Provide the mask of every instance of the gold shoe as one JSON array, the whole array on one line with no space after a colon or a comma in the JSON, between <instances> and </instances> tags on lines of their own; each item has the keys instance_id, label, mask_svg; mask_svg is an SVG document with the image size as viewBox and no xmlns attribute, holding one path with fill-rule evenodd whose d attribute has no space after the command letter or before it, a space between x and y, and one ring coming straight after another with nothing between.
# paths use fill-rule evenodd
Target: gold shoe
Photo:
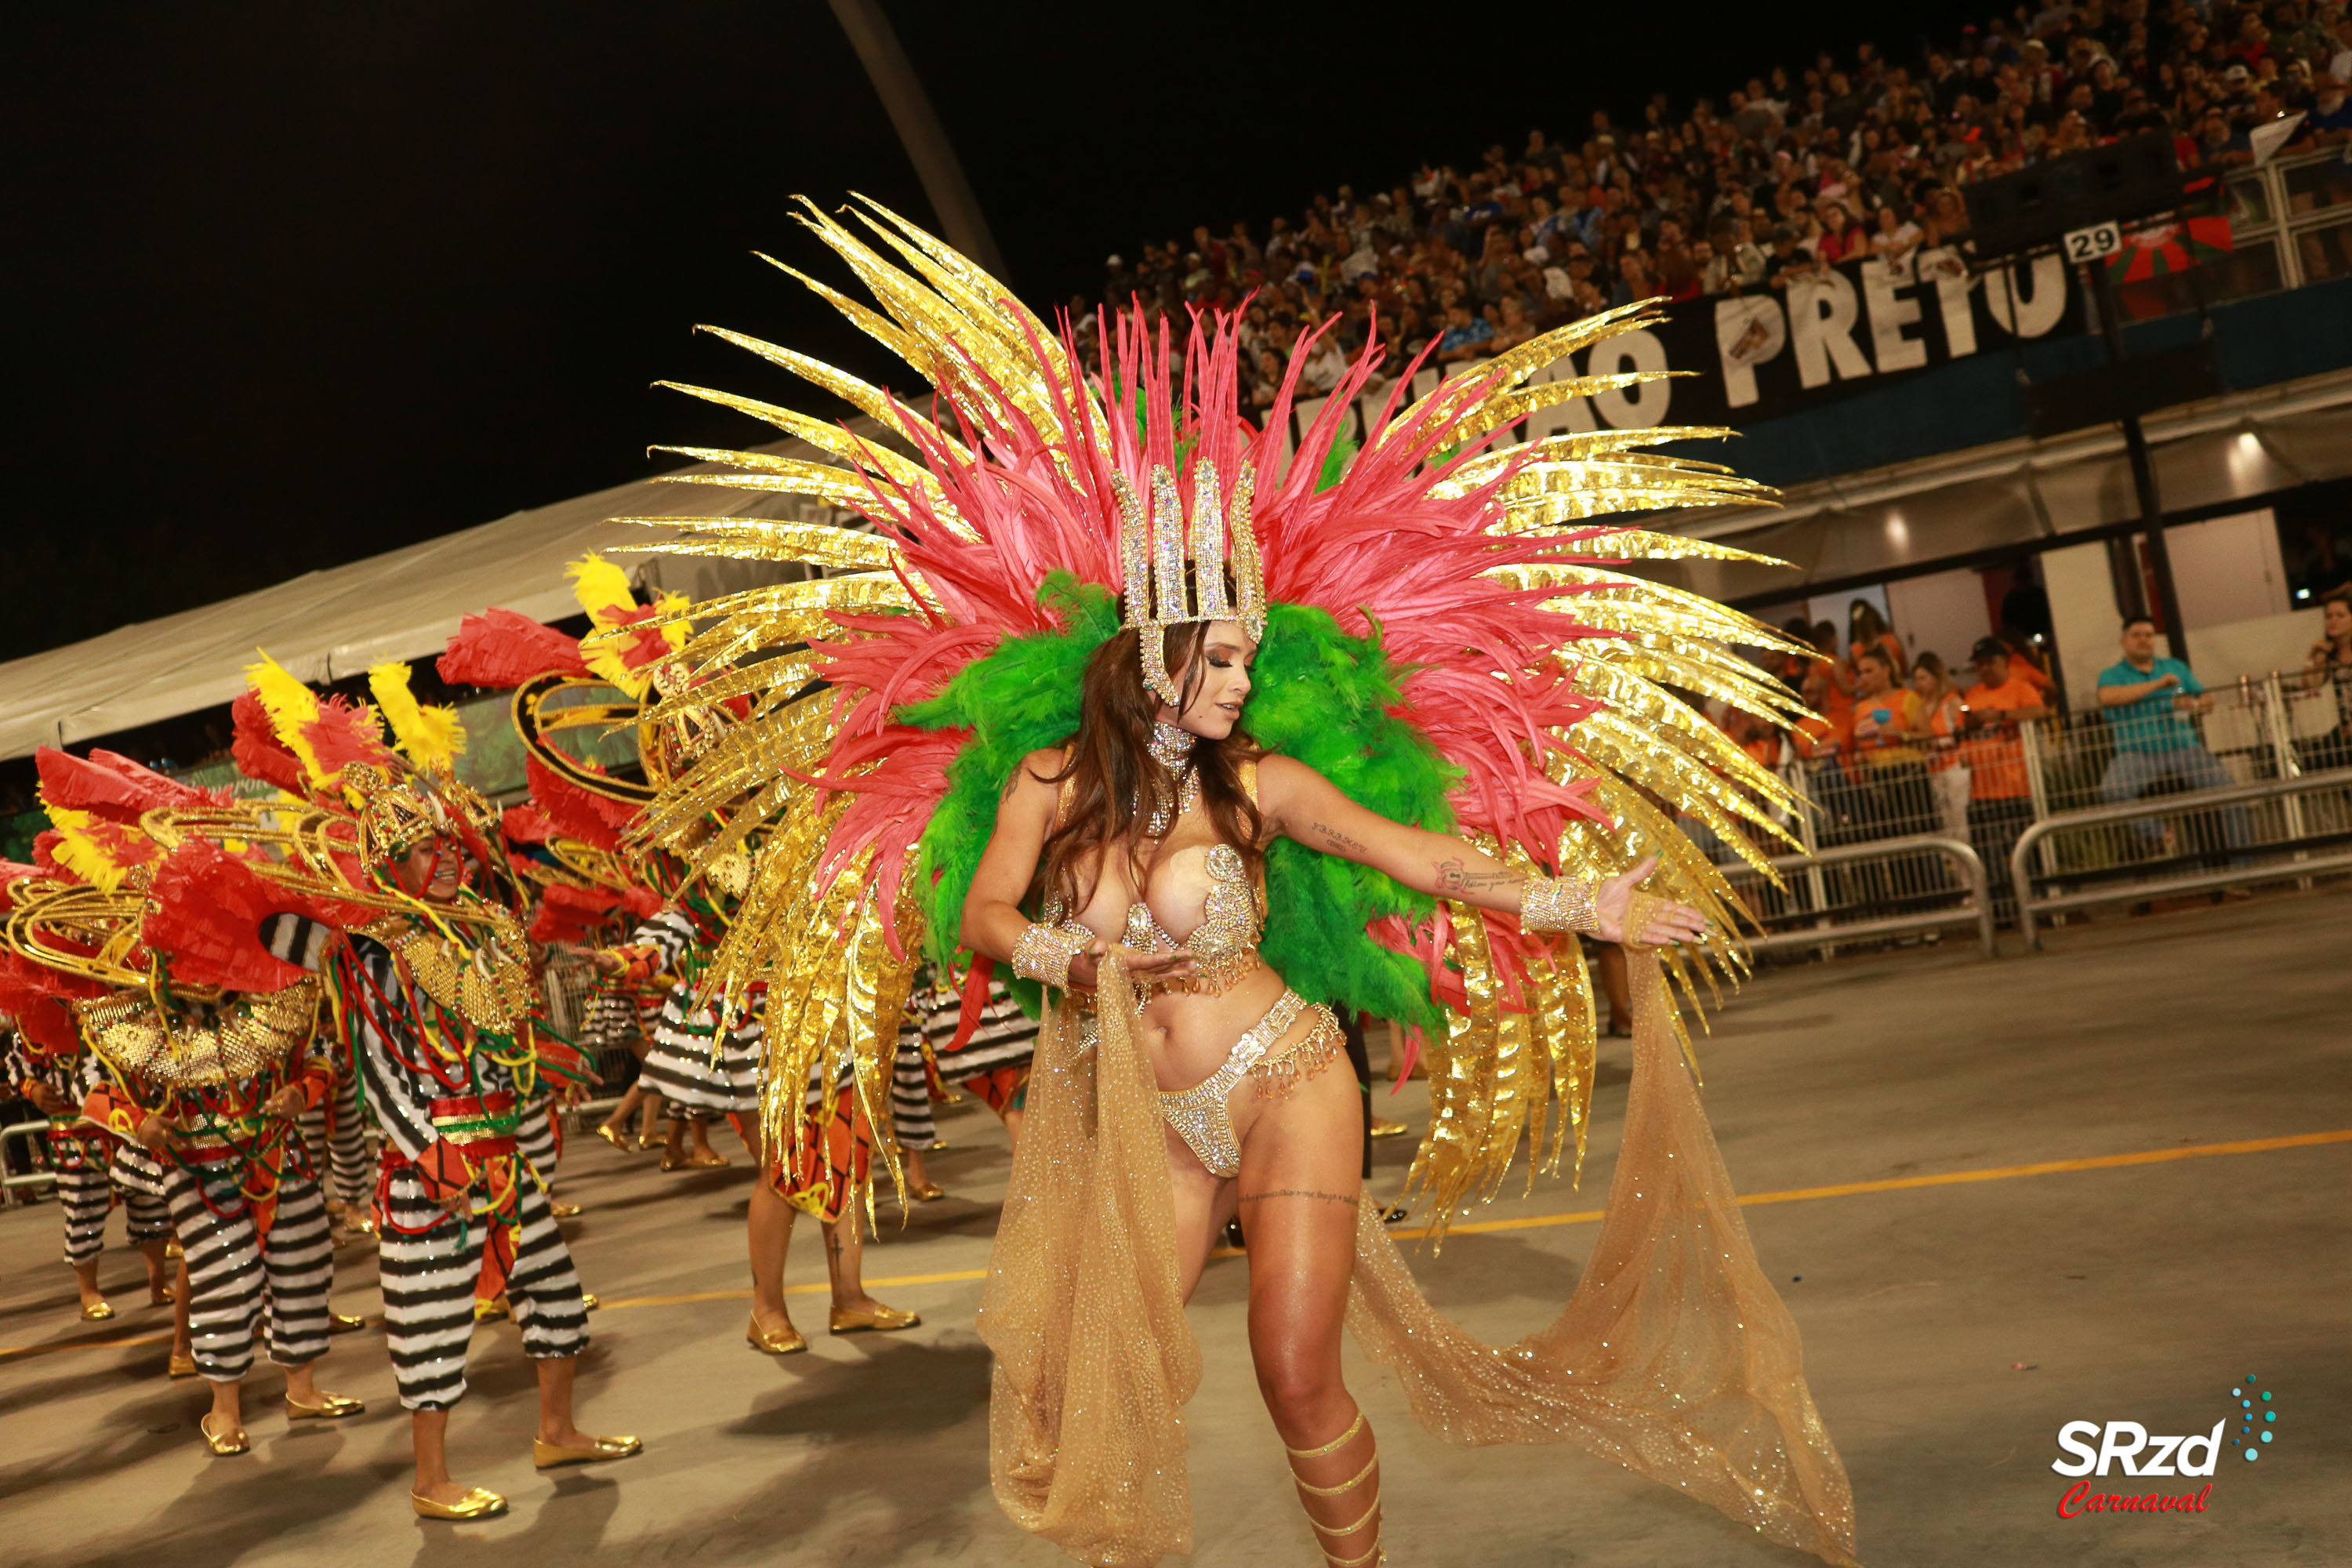
<instances>
[{"instance_id":1,"label":"gold shoe","mask_svg":"<svg viewBox=\"0 0 2352 1568\"><path fill-rule=\"evenodd\" d=\"M829 1331L836 1335L862 1331L894 1331L917 1326L921 1321L917 1312L878 1305L869 1311L845 1311L836 1308L830 1314Z\"/></svg>"},{"instance_id":2,"label":"gold shoe","mask_svg":"<svg viewBox=\"0 0 2352 1568\"><path fill-rule=\"evenodd\" d=\"M911 1186L908 1190L909 1196L919 1202L931 1202L944 1198L947 1194L944 1188L934 1183L926 1182L919 1185Z\"/></svg>"},{"instance_id":3,"label":"gold shoe","mask_svg":"<svg viewBox=\"0 0 2352 1568\"><path fill-rule=\"evenodd\" d=\"M635 1436L597 1436L583 1434L583 1447L565 1447L549 1443L534 1436L532 1448L535 1466L541 1469L627 1458L642 1451L642 1443Z\"/></svg>"},{"instance_id":4,"label":"gold shoe","mask_svg":"<svg viewBox=\"0 0 2352 1568\"><path fill-rule=\"evenodd\" d=\"M687 1162L688 1168L724 1168L730 1166L731 1163L728 1157L714 1150L707 1150L703 1153L690 1156Z\"/></svg>"},{"instance_id":5,"label":"gold shoe","mask_svg":"<svg viewBox=\"0 0 2352 1568\"><path fill-rule=\"evenodd\" d=\"M599 1124L594 1131L596 1135L619 1151L627 1152L628 1146L625 1134L615 1128L608 1124Z\"/></svg>"},{"instance_id":6,"label":"gold shoe","mask_svg":"<svg viewBox=\"0 0 2352 1568\"><path fill-rule=\"evenodd\" d=\"M551 1216L557 1219L562 1219L579 1216L583 1211L579 1205L551 1199L550 1205Z\"/></svg>"},{"instance_id":7,"label":"gold shoe","mask_svg":"<svg viewBox=\"0 0 2352 1568\"><path fill-rule=\"evenodd\" d=\"M583 1291L583 1310L593 1311L601 1307L601 1300L593 1292Z\"/></svg>"},{"instance_id":8,"label":"gold shoe","mask_svg":"<svg viewBox=\"0 0 2352 1568\"><path fill-rule=\"evenodd\" d=\"M661 1141L648 1135L639 1135L635 1142L635 1152L648 1152L661 1145Z\"/></svg>"},{"instance_id":9,"label":"gold shoe","mask_svg":"<svg viewBox=\"0 0 2352 1568\"><path fill-rule=\"evenodd\" d=\"M364 1413L364 1403L359 1399L321 1392L317 1405L304 1405L298 1403L289 1393L286 1399L287 1416L289 1422L309 1419L340 1419Z\"/></svg>"},{"instance_id":10,"label":"gold shoe","mask_svg":"<svg viewBox=\"0 0 2352 1568\"><path fill-rule=\"evenodd\" d=\"M210 1425L214 1417L210 1412L200 1419L200 1431L212 1454L216 1457L230 1457L248 1452L249 1444L247 1435L241 1427L233 1427L222 1435L215 1437Z\"/></svg>"},{"instance_id":11,"label":"gold shoe","mask_svg":"<svg viewBox=\"0 0 2352 1568\"><path fill-rule=\"evenodd\" d=\"M1370 1124L1369 1136L1375 1140L1393 1138L1404 1135L1409 1131L1408 1126L1401 1121L1375 1118Z\"/></svg>"},{"instance_id":12,"label":"gold shoe","mask_svg":"<svg viewBox=\"0 0 2352 1568\"><path fill-rule=\"evenodd\" d=\"M192 1354L183 1355L175 1352L170 1354L167 1363L167 1375L173 1379L196 1376L198 1369Z\"/></svg>"},{"instance_id":13,"label":"gold shoe","mask_svg":"<svg viewBox=\"0 0 2352 1568\"><path fill-rule=\"evenodd\" d=\"M348 1217L344 1227L350 1234L367 1237L373 1239L379 1238L379 1228L376 1221L371 1216Z\"/></svg>"},{"instance_id":14,"label":"gold shoe","mask_svg":"<svg viewBox=\"0 0 2352 1568\"><path fill-rule=\"evenodd\" d=\"M94 1303L84 1305L80 1310L80 1321L92 1322L110 1321L115 1317L115 1310L109 1303L101 1300Z\"/></svg>"},{"instance_id":15,"label":"gold shoe","mask_svg":"<svg viewBox=\"0 0 2352 1568\"><path fill-rule=\"evenodd\" d=\"M765 1353L778 1356L803 1352L808 1349L807 1341L788 1320L782 1331L761 1331L755 1315L747 1325L746 1339L752 1347Z\"/></svg>"},{"instance_id":16,"label":"gold shoe","mask_svg":"<svg viewBox=\"0 0 2352 1568\"><path fill-rule=\"evenodd\" d=\"M463 1521L489 1517L504 1513L507 1508L506 1498L482 1488L471 1488L455 1503L440 1503L412 1492L412 1503L417 1517L433 1520Z\"/></svg>"},{"instance_id":17,"label":"gold shoe","mask_svg":"<svg viewBox=\"0 0 2352 1568\"><path fill-rule=\"evenodd\" d=\"M167 1261L177 1260L184 1257L184 1252L180 1243L175 1236L168 1239L164 1255Z\"/></svg>"},{"instance_id":18,"label":"gold shoe","mask_svg":"<svg viewBox=\"0 0 2352 1568\"><path fill-rule=\"evenodd\" d=\"M329 1311L329 1327L331 1335L357 1331L366 1327L364 1317Z\"/></svg>"},{"instance_id":19,"label":"gold shoe","mask_svg":"<svg viewBox=\"0 0 2352 1568\"><path fill-rule=\"evenodd\" d=\"M665 1152L659 1164L659 1170L664 1173L668 1173L693 1168L693 1161L683 1155L674 1156Z\"/></svg>"}]
</instances>

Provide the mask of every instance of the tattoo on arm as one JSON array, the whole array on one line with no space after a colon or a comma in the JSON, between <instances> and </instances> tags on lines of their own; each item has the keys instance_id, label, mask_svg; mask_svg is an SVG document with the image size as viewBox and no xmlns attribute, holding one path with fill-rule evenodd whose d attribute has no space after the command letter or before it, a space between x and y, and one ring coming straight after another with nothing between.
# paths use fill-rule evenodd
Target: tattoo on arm
<instances>
[{"instance_id":1,"label":"tattoo on arm","mask_svg":"<svg viewBox=\"0 0 2352 1568\"><path fill-rule=\"evenodd\" d=\"M1330 825L1317 822L1312 825L1312 830L1322 837L1327 847L1332 849L1351 851L1360 855L1368 852L1367 846Z\"/></svg>"},{"instance_id":2,"label":"tattoo on arm","mask_svg":"<svg viewBox=\"0 0 2352 1568\"><path fill-rule=\"evenodd\" d=\"M1351 1207L1358 1206L1358 1195L1326 1193L1301 1189L1282 1189L1252 1194L1243 1194L1239 1201L1244 1204L1279 1198L1297 1198L1339 1204Z\"/></svg>"},{"instance_id":3,"label":"tattoo on arm","mask_svg":"<svg viewBox=\"0 0 2352 1568\"><path fill-rule=\"evenodd\" d=\"M1450 894L1471 893L1525 881L1525 873L1509 870L1491 871L1468 869L1462 860L1451 858L1434 862L1439 891Z\"/></svg>"}]
</instances>

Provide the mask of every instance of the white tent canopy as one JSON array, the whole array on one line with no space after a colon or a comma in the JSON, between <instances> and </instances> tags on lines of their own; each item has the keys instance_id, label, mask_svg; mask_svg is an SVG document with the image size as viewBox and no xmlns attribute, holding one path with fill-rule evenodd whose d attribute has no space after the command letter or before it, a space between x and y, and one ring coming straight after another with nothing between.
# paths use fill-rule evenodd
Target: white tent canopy
<instances>
[{"instance_id":1,"label":"white tent canopy","mask_svg":"<svg viewBox=\"0 0 2352 1568\"><path fill-rule=\"evenodd\" d=\"M646 479L523 512L417 544L0 665L0 757L25 756L43 745L69 745L230 702L244 687L243 669L264 649L301 679L319 684L359 674L376 662L436 657L465 615L496 605L551 623L578 612L562 568L585 553L659 542L665 534L611 520L626 516L782 515L798 510L791 500ZM748 563L653 553L615 558L641 583L703 597L772 576Z\"/></svg>"}]
</instances>

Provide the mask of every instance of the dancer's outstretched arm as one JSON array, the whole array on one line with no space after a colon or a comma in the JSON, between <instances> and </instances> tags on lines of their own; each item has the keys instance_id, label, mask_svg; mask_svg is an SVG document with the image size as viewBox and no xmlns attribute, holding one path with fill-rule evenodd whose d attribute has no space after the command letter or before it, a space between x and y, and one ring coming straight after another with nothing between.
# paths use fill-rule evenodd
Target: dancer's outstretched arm
<instances>
[{"instance_id":1,"label":"dancer's outstretched arm","mask_svg":"<svg viewBox=\"0 0 2352 1568\"><path fill-rule=\"evenodd\" d=\"M1456 837L1396 823L1354 802L1313 768L1294 759L1269 754L1259 764L1259 804L1269 828L1310 847L1373 868L1409 888L1489 910L1517 913L1530 878ZM1609 942L1624 942L1633 891L1658 863L1653 856L1594 888L1595 934ZM1649 906L1643 928L1630 939L1650 947L1693 941L1706 930L1700 911L1685 904L1660 901Z\"/></svg>"}]
</instances>

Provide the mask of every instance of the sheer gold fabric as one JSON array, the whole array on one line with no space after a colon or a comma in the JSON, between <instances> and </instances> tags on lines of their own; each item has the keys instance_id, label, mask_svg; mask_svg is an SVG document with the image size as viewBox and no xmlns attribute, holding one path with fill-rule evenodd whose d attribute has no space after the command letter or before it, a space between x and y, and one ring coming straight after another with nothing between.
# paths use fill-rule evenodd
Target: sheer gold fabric
<instances>
[{"instance_id":1,"label":"sheer gold fabric","mask_svg":"<svg viewBox=\"0 0 2352 1568\"><path fill-rule=\"evenodd\" d=\"M1023 1131L978 1318L979 1333L995 1355L991 1410L992 1476L999 1503L1016 1522L1087 1563L1123 1568L1192 1550L1181 1408L1199 1384L1202 1361L1180 1298L1170 1173L1155 1083L1135 1032L1136 999L1121 968L1106 962L1097 992L1098 1040L1089 1047L1083 1017L1066 1005L1050 1008L1031 1068Z\"/></svg>"},{"instance_id":2,"label":"sheer gold fabric","mask_svg":"<svg viewBox=\"0 0 2352 1568\"><path fill-rule=\"evenodd\" d=\"M1842 1565L1854 1563L1852 1500L1846 1476L1809 1396L1796 1328L1763 1275L1678 1043L1655 954L1628 949L1636 1035L1626 1130L1602 1226L1579 1287L1556 1321L1507 1349L1481 1344L1429 1305L1371 1204L1361 1205L1349 1324L1366 1353L1398 1374L1416 1419L1435 1435L1464 1444L1567 1442L1683 1490L1770 1538ZM1192 1547L1181 1408L1199 1383L1200 1357L1178 1297L1171 1187L1150 1069L1137 1042L1133 993L1112 963L1098 995L1099 1045L1088 1053L1078 1016L1062 1007L1049 1013L1030 1083L1029 1111L982 1308L980 1331L996 1355L991 1461L997 1497L1011 1517L1085 1563L1124 1568Z\"/></svg>"}]
</instances>

